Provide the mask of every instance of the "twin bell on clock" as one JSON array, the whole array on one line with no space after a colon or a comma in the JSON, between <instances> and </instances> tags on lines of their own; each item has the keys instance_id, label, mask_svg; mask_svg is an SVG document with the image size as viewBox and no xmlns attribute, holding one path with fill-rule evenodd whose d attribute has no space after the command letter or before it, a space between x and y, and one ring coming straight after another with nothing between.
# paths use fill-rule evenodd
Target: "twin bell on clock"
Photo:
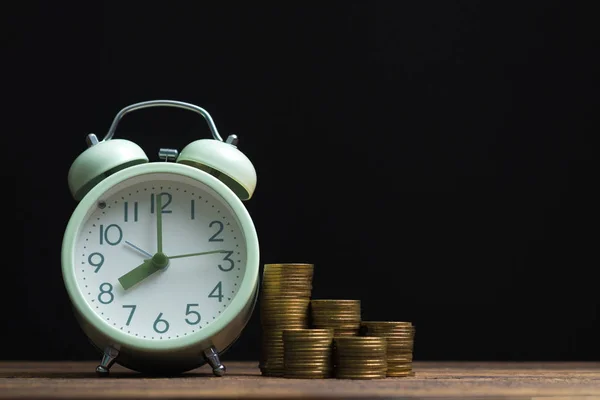
<instances>
[{"instance_id":1,"label":"twin bell on clock","mask_svg":"<svg viewBox=\"0 0 600 400\"><path fill-rule=\"evenodd\" d=\"M237 147L237 136L231 135L223 141L209 113L197 105L171 100L153 100L130 105L117 113L106 136L100 142L94 134L87 135L88 148L75 159L68 174L69 189L78 203L64 231L61 259L63 280L77 319L83 331L102 355L96 373L105 377L115 363L139 372L153 374L180 374L208 363L216 376L223 376L226 370L220 357L237 340L252 314L259 290L259 244L254 223L242 202L251 198L256 186L256 172L251 162ZM119 122L127 113L152 107L174 107L196 112L206 119L213 138L195 140L180 151L166 148L159 150L159 161L151 162L141 147L131 141L113 138Z\"/></svg>"},{"instance_id":2,"label":"twin bell on clock","mask_svg":"<svg viewBox=\"0 0 600 400\"><path fill-rule=\"evenodd\" d=\"M163 149L159 150L159 156L166 161L173 161L198 168L215 176L227 185L242 200L250 199L255 189L257 180L256 172L250 160L236 147L238 140L237 135L230 135L224 142L220 135L209 113L202 108L192 104L170 100L155 100L133 104L124 108L116 115L110 128L103 140L99 141L95 134L88 134L87 141L89 148L76 158L70 169L68 177L69 187L74 198L79 201L99 182L108 176L122 169L150 161L141 147L131 141L123 139L113 139L118 125L122 118L130 112L151 107L176 107L196 112L205 118L214 139L199 139L187 145L180 153L173 149Z\"/></svg>"}]
</instances>

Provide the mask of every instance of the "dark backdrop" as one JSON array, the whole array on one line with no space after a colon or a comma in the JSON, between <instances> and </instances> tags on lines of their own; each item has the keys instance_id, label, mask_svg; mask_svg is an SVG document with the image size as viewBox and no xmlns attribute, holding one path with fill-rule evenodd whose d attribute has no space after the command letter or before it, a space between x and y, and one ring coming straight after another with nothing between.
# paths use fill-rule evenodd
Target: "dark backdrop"
<instances>
[{"instance_id":1,"label":"dark backdrop","mask_svg":"<svg viewBox=\"0 0 600 400\"><path fill-rule=\"evenodd\" d=\"M246 204L258 230L263 262L310 262L316 265L314 297L362 299L364 320L411 320L417 327L416 360L600 360L598 305L596 200L593 196L598 180L592 168L591 119L598 108L597 93L592 91L598 69L597 24L583 2L367 1L244 3L195 1L191 2L37 2L3 3L4 108L3 112L4 244L1 320L4 359L95 359L99 357L74 321L60 273L60 247L65 226L76 205L67 188L67 172L73 159L85 149L84 136L93 131L102 138L119 109L134 102L155 99L172 99L196 103L210 112L222 134L238 133L241 148L254 163L259 177L255 197ZM156 109L132 114L123 120L117 135L138 142L154 161L159 147L179 147L210 134L203 120L182 110ZM227 359L258 359L259 324L256 314Z\"/></svg>"}]
</instances>

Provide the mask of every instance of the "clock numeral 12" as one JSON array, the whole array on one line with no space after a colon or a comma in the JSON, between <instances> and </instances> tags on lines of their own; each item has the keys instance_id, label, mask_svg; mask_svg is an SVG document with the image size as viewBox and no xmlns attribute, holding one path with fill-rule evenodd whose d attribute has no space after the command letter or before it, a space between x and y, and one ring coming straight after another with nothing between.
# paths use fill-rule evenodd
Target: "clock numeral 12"
<instances>
[{"instance_id":1,"label":"clock numeral 12","mask_svg":"<svg viewBox=\"0 0 600 400\"><path fill-rule=\"evenodd\" d=\"M222 282L220 281L210 293L208 296L210 298L217 298L219 302L222 302L222 298L224 297L222 293Z\"/></svg>"},{"instance_id":2,"label":"clock numeral 12","mask_svg":"<svg viewBox=\"0 0 600 400\"><path fill-rule=\"evenodd\" d=\"M133 203L133 221L136 222L138 221L138 203L137 201ZM129 214L128 206L128 202L126 200L124 203L124 222L128 222Z\"/></svg>"},{"instance_id":3,"label":"clock numeral 12","mask_svg":"<svg viewBox=\"0 0 600 400\"><path fill-rule=\"evenodd\" d=\"M172 210L167 210L166 207L169 206L172 200L172 195L167 192L163 192L157 195L161 196L162 212L164 214L168 213L172 213ZM151 194L150 205L150 210L151 214L154 214L155 210L155 194Z\"/></svg>"}]
</instances>

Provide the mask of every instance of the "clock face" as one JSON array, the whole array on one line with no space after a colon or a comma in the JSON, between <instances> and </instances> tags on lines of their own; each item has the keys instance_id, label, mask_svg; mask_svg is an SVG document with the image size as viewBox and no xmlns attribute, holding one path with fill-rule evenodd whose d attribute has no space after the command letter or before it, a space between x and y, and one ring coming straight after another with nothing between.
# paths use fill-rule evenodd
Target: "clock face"
<instances>
[{"instance_id":1,"label":"clock face","mask_svg":"<svg viewBox=\"0 0 600 400\"><path fill-rule=\"evenodd\" d=\"M169 173L154 173L133 177L109 189L88 212L76 237L74 261L77 286L91 309L110 326L134 337L158 340L169 340L189 335L216 321L235 297L246 272L246 242L238 220L227 203L207 185L187 177ZM168 265L163 267L164 258L155 255L160 247L168 259Z\"/></svg>"}]
</instances>

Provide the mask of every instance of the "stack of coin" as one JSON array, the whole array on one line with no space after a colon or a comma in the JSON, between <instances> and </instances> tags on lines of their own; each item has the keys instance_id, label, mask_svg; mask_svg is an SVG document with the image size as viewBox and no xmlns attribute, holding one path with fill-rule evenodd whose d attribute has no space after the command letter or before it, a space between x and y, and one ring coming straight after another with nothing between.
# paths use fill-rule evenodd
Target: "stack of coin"
<instances>
[{"instance_id":1,"label":"stack of coin","mask_svg":"<svg viewBox=\"0 0 600 400\"><path fill-rule=\"evenodd\" d=\"M361 305L360 300L311 300L311 306L312 326L316 328L328 329L329 328L334 329L334 337L357 336L360 330L361 314Z\"/></svg>"},{"instance_id":2,"label":"stack of coin","mask_svg":"<svg viewBox=\"0 0 600 400\"><path fill-rule=\"evenodd\" d=\"M333 329L294 329L294 330L283 330L284 354L284 377L289 378L301 378L308 379L329 378L333 375L332 353Z\"/></svg>"},{"instance_id":3,"label":"stack of coin","mask_svg":"<svg viewBox=\"0 0 600 400\"><path fill-rule=\"evenodd\" d=\"M391 377L412 376L412 367L415 327L409 322L386 322L364 321L361 324L361 335L372 337L378 337L387 339L387 366L388 364L387 376Z\"/></svg>"},{"instance_id":4,"label":"stack of coin","mask_svg":"<svg viewBox=\"0 0 600 400\"><path fill-rule=\"evenodd\" d=\"M282 332L286 329L298 329L309 328L309 306L312 290L312 283L314 267L312 264L266 264L264 267L259 309L262 329L262 341L261 356L259 367L263 375L272 376L284 376L284 352Z\"/></svg>"},{"instance_id":5,"label":"stack of coin","mask_svg":"<svg viewBox=\"0 0 600 400\"><path fill-rule=\"evenodd\" d=\"M373 337L364 337L357 336L353 337L334 337L334 363L335 377L343 379L377 379L386 377L387 371L386 351L387 345L385 338Z\"/></svg>"}]
</instances>

